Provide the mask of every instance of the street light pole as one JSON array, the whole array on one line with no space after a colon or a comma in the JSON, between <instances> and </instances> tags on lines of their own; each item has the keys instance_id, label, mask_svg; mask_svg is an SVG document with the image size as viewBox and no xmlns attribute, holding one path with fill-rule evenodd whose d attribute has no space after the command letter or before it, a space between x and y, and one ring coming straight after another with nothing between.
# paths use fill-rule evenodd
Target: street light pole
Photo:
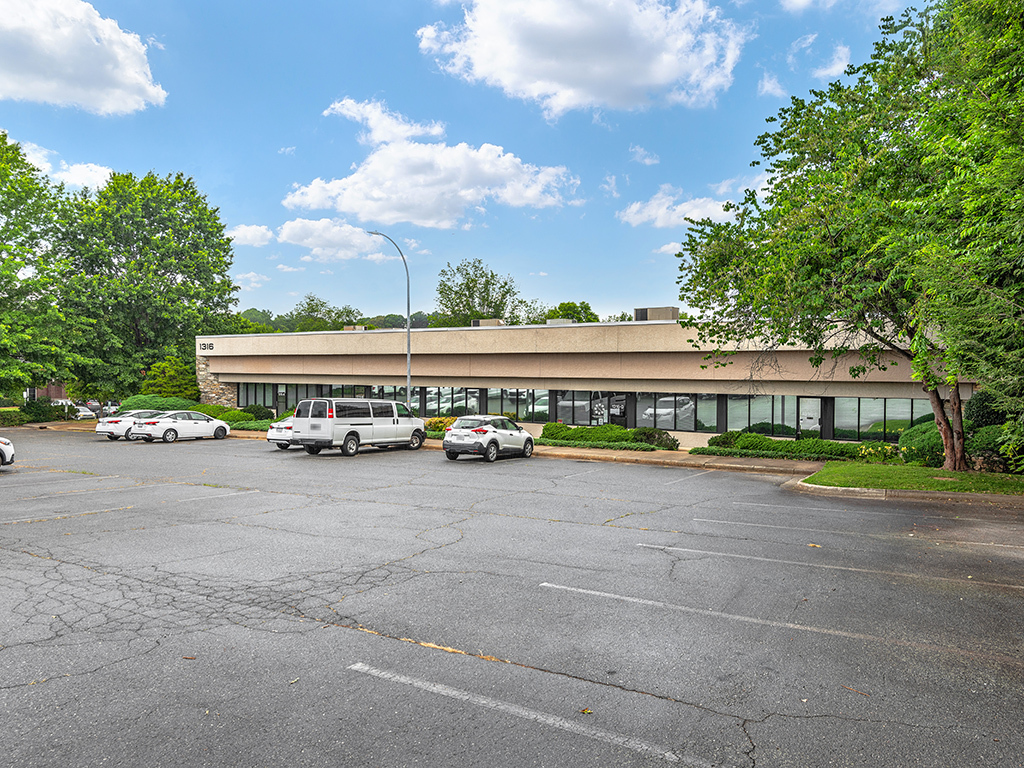
<instances>
[{"instance_id":1,"label":"street light pole","mask_svg":"<svg viewBox=\"0 0 1024 768\"><path fill-rule=\"evenodd\" d=\"M384 237L392 243L401 256L405 268L407 279L407 313L406 317L407 347L406 351L407 365L406 405L411 409L411 283L407 261L399 246L388 236L378 231L368 231L368 234Z\"/></svg>"}]
</instances>

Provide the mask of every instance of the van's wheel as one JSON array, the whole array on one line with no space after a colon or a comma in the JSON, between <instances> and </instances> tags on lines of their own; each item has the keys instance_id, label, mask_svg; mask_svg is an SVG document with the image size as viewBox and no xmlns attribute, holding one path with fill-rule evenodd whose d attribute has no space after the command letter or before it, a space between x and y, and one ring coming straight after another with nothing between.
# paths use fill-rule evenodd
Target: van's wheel
<instances>
[{"instance_id":1,"label":"van's wheel","mask_svg":"<svg viewBox=\"0 0 1024 768\"><path fill-rule=\"evenodd\" d=\"M341 447L341 451L344 456L350 457L357 454L359 446L359 440L358 436L354 434L349 434L344 440Z\"/></svg>"},{"instance_id":2,"label":"van's wheel","mask_svg":"<svg viewBox=\"0 0 1024 768\"><path fill-rule=\"evenodd\" d=\"M276 447L281 450L287 450L290 448L290 444L284 443L276 443Z\"/></svg>"},{"instance_id":3,"label":"van's wheel","mask_svg":"<svg viewBox=\"0 0 1024 768\"><path fill-rule=\"evenodd\" d=\"M487 462L491 463L497 460L499 450L496 442L490 442L485 450L484 457Z\"/></svg>"},{"instance_id":4,"label":"van's wheel","mask_svg":"<svg viewBox=\"0 0 1024 768\"><path fill-rule=\"evenodd\" d=\"M416 431L412 434L408 446L409 450L418 450L422 446L423 442L423 436L420 432Z\"/></svg>"},{"instance_id":5,"label":"van's wheel","mask_svg":"<svg viewBox=\"0 0 1024 768\"><path fill-rule=\"evenodd\" d=\"M448 459L453 461L457 459L459 455L456 451L446 451L446 456Z\"/></svg>"},{"instance_id":6,"label":"van's wheel","mask_svg":"<svg viewBox=\"0 0 1024 768\"><path fill-rule=\"evenodd\" d=\"M534 448L534 444L532 440L527 440L524 445L523 452L522 454L523 458L528 458L532 456Z\"/></svg>"},{"instance_id":7,"label":"van's wheel","mask_svg":"<svg viewBox=\"0 0 1024 768\"><path fill-rule=\"evenodd\" d=\"M223 427L217 427L214 433L214 439L222 439L227 435L227 430Z\"/></svg>"},{"instance_id":8,"label":"van's wheel","mask_svg":"<svg viewBox=\"0 0 1024 768\"><path fill-rule=\"evenodd\" d=\"M311 445L305 445L304 448L305 452L310 455L316 455L320 453L321 449L319 446Z\"/></svg>"},{"instance_id":9,"label":"van's wheel","mask_svg":"<svg viewBox=\"0 0 1024 768\"><path fill-rule=\"evenodd\" d=\"M178 433L173 429L169 429L164 432L162 438L163 442L168 443L172 443L176 441L178 437Z\"/></svg>"}]
</instances>

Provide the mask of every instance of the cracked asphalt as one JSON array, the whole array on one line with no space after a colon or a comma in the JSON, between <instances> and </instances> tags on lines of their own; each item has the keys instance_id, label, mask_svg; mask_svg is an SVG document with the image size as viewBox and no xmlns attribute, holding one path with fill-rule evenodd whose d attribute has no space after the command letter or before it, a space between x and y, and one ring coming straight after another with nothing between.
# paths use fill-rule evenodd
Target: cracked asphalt
<instances>
[{"instance_id":1,"label":"cracked asphalt","mask_svg":"<svg viewBox=\"0 0 1024 768\"><path fill-rule=\"evenodd\" d=\"M652 766L1024 766L1024 512L987 503L902 502L812 497L784 490L786 477L540 458L447 461L439 451L368 450L349 460L334 452L313 457L250 440L116 444L87 433L5 429L17 445L17 462L0 473L0 766Z\"/></svg>"}]
</instances>

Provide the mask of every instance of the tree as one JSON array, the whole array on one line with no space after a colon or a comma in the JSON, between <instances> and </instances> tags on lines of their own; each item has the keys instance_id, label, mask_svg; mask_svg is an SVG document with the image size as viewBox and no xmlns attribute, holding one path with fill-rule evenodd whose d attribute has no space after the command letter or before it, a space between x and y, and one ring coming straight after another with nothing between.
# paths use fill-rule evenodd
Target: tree
<instances>
[{"instance_id":1,"label":"tree","mask_svg":"<svg viewBox=\"0 0 1024 768\"><path fill-rule=\"evenodd\" d=\"M549 309L545 315L545 319L569 319L579 323L601 322L599 318L593 311L588 302L583 301L578 303L572 302L562 302L557 307Z\"/></svg>"},{"instance_id":2,"label":"tree","mask_svg":"<svg viewBox=\"0 0 1024 768\"><path fill-rule=\"evenodd\" d=\"M114 173L104 188L94 193L85 190L72 199L59 237L63 258L61 305L68 313L93 319L92 327L78 339L79 348L98 361L75 366L77 377L90 385L121 394L136 392L144 371L168 356L190 359L194 354L194 337L202 328L230 314L236 289L228 274L232 261L231 243L217 212L197 189L193 180L179 173L162 178L150 173L141 178L128 173Z\"/></svg>"},{"instance_id":3,"label":"tree","mask_svg":"<svg viewBox=\"0 0 1024 768\"><path fill-rule=\"evenodd\" d=\"M510 325L518 325L544 316L537 302L522 299L514 279L509 275L502 277L489 268L479 259L466 259L454 267L449 263L440 271L436 295L436 311L431 317L430 323L432 327L463 327L472 325L473 320L498 318Z\"/></svg>"},{"instance_id":4,"label":"tree","mask_svg":"<svg viewBox=\"0 0 1024 768\"><path fill-rule=\"evenodd\" d=\"M200 401L200 392L198 387L194 362L187 363L179 358L168 356L161 362L154 363L142 383L141 394L158 395L164 397L180 397L191 400Z\"/></svg>"},{"instance_id":5,"label":"tree","mask_svg":"<svg viewBox=\"0 0 1024 768\"><path fill-rule=\"evenodd\" d=\"M283 330L298 332L332 330L340 330L347 326L356 325L360 315L360 311L347 304L339 309L313 294L306 295L292 311L275 319L275 324Z\"/></svg>"},{"instance_id":6,"label":"tree","mask_svg":"<svg viewBox=\"0 0 1024 768\"><path fill-rule=\"evenodd\" d=\"M848 370L853 377L898 364L908 365L929 396L944 444L946 469L966 469L958 370L948 366L943 338L922 321L921 300L928 292L919 275L923 231L937 211L931 206L953 180L929 155L921 134L934 99L952 98L933 86L943 74L933 39L943 31L929 12L913 18L908 11L899 24L887 19L870 63L846 71L851 84L833 83L824 91L811 91L808 100L796 98L769 121L777 126L756 140L767 168L768 190L762 201L757 190L747 190L742 202L728 207L734 217L727 222L692 221L681 254L680 298L696 311L685 319L698 327L698 337L719 353L730 342L759 338L772 349L794 344L808 345L814 366L856 355ZM949 414L942 393L948 389Z\"/></svg>"},{"instance_id":7,"label":"tree","mask_svg":"<svg viewBox=\"0 0 1024 768\"><path fill-rule=\"evenodd\" d=\"M9 140L5 132L0 131L0 394L17 395L28 386L45 384L48 380L66 378L69 365L82 360L69 349L68 340L87 324L84 318L62 312L52 287L57 281L51 248L62 198L62 190L51 186L42 173L27 161L19 145Z\"/></svg>"}]
</instances>

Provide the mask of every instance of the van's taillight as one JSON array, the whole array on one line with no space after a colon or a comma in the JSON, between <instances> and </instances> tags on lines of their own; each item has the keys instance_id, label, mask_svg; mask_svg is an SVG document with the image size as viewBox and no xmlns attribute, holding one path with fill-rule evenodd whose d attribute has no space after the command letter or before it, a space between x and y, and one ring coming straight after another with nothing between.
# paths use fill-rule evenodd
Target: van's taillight
<instances>
[{"instance_id":1,"label":"van's taillight","mask_svg":"<svg viewBox=\"0 0 1024 768\"><path fill-rule=\"evenodd\" d=\"M332 409L329 409L327 415L327 417L333 419L334 416L333 411Z\"/></svg>"}]
</instances>

